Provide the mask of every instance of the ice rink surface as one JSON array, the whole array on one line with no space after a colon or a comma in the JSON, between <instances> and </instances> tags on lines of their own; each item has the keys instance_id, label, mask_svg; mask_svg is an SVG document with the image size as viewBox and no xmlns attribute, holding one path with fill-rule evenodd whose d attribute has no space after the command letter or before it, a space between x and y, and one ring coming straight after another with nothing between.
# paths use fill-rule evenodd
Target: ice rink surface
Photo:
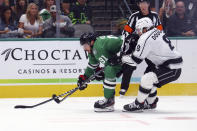
<instances>
[{"instance_id":1,"label":"ice rink surface","mask_svg":"<svg viewBox=\"0 0 197 131\"><path fill-rule=\"evenodd\" d=\"M95 101L103 98L99 97L87 97L89 98L70 97L68 98L60 104L57 104L53 101L43 105L30 109L14 109L14 105L33 105L41 102L49 98L47 98L7 99L0 99L0 131L197 131L197 96L160 96L159 101L157 109L149 111L145 111L140 113L134 113L122 112L123 105L134 101L135 97L129 97L120 99L119 97L116 97L115 112L102 113L98 113L94 112L93 107Z\"/></svg>"}]
</instances>

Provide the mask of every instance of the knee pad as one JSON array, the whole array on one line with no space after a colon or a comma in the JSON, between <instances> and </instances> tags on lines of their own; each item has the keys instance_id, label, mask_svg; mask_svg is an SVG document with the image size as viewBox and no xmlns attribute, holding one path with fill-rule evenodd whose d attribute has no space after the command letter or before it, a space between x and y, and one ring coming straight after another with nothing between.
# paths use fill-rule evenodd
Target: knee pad
<instances>
[{"instance_id":1,"label":"knee pad","mask_svg":"<svg viewBox=\"0 0 197 131\"><path fill-rule=\"evenodd\" d=\"M144 88L147 89L152 89L153 88L153 84L156 83L158 83L158 80L156 74L152 72L148 72L150 73L147 73L142 76L140 85Z\"/></svg>"}]
</instances>

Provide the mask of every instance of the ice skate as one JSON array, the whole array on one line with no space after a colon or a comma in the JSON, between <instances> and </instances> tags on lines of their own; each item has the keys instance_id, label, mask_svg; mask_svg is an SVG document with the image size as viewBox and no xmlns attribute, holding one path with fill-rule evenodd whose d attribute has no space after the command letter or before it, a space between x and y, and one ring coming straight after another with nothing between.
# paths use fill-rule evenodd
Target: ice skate
<instances>
[{"instance_id":1,"label":"ice skate","mask_svg":"<svg viewBox=\"0 0 197 131\"><path fill-rule=\"evenodd\" d=\"M158 98L157 96L155 100L152 104L148 104L148 102L149 101L145 100L144 105L144 110L153 109L155 109L157 107L157 103L159 99Z\"/></svg>"},{"instance_id":2,"label":"ice skate","mask_svg":"<svg viewBox=\"0 0 197 131\"><path fill-rule=\"evenodd\" d=\"M124 98L126 91L125 89L121 89L119 92L120 96L120 98Z\"/></svg>"},{"instance_id":3,"label":"ice skate","mask_svg":"<svg viewBox=\"0 0 197 131\"><path fill-rule=\"evenodd\" d=\"M97 112L113 112L114 110L114 102L115 104L114 96L113 98L109 98L109 99L104 98L103 100L99 100L95 102L94 107L94 111Z\"/></svg>"},{"instance_id":4,"label":"ice skate","mask_svg":"<svg viewBox=\"0 0 197 131\"><path fill-rule=\"evenodd\" d=\"M137 100L137 98L134 102L126 105L124 105L123 110L123 112L141 112L142 111L144 107L144 103L139 103Z\"/></svg>"}]
</instances>

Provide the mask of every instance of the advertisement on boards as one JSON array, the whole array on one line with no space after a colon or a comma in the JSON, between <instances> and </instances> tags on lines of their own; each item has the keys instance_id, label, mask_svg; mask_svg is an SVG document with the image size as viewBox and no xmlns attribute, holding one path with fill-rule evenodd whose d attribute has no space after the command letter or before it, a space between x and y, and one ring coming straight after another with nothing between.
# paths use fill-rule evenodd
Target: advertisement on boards
<instances>
[{"instance_id":1,"label":"advertisement on boards","mask_svg":"<svg viewBox=\"0 0 197 131\"><path fill-rule=\"evenodd\" d=\"M87 54L80 45L78 41L41 41L28 41L6 42L0 42L0 62L1 60L0 69L0 80L8 80L12 79L19 80L24 79L22 80L31 79L57 79L78 78L79 74L83 74L88 62Z\"/></svg>"}]
</instances>

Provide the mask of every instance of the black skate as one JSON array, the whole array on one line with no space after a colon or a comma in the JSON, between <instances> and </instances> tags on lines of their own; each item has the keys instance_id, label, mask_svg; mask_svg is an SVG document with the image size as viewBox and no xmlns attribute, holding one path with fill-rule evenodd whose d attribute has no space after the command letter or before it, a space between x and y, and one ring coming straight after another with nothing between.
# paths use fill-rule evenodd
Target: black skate
<instances>
[{"instance_id":1,"label":"black skate","mask_svg":"<svg viewBox=\"0 0 197 131\"><path fill-rule=\"evenodd\" d=\"M124 105L123 110L123 112L141 112L142 111L144 107L144 103L139 103L137 100L137 98L134 102L126 105Z\"/></svg>"},{"instance_id":2,"label":"black skate","mask_svg":"<svg viewBox=\"0 0 197 131\"><path fill-rule=\"evenodd\" d=\"M114 102L115 104L114 96L113 98L109 98L109 99L104 98L104 100L99 100L95 102L94 107L94 111L97 112L113 112L114 110Z\"/></svg>"},{"instance_id":3,"label":"black skate","mask_svg":"<svg viewBox=\"0 0 197 131\"><path fill-rule=\"evenodd\" d=\"M157 96L155 100L152 104L148 104L148 102L149 101L145 100L144 105L144 110L153 109L155 109L157 107L157 103L159 99L158 98Z\"/></svg>"},{"instance_id":4,"label":"black skate","mask_svg":"<svg viewBox=\"0 0 197 131\"><path fill-rule=\"evenodd\" d=\"M121 97L125 95L126 91L125 89L121 89L119 92L120 96Z\"/></svg>"}]
</instances>

